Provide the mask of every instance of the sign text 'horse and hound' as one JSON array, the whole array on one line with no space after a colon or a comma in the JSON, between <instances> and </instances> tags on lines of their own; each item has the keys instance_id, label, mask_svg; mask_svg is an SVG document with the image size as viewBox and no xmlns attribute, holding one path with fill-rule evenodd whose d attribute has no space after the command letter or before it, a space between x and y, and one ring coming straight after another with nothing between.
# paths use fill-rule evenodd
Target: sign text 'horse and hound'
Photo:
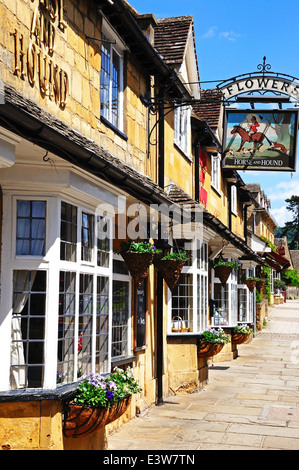
<instances>
[{"instance_id":1,"label":"sign text 'horse and hound'","mask_svg":"<svg viewBox=\"0 0 299 470\"><path fill-rule=\"evenodd\" d=\"M298 128L298 114L297 110L243 110L231 110L226 112L224 139L224 153L223 168L230 168L248 170L268 170L291 171L295 171L296 151L296 147Z\"/></svg>"}]
</instances>

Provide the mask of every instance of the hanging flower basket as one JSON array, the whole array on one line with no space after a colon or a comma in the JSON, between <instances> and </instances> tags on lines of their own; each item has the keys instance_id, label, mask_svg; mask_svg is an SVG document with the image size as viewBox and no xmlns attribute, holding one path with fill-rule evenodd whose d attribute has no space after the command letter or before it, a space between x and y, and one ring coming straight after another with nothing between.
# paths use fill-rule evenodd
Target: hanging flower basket
<instances>
[{"instance_id":1,"label":"hanging flower basket","mask_svg":"<svg viewBox=\"0 0 299 470\"><path fill-rule=\"evenodd\" d=\"M252 333L252 330L248 325L244 324L240 324L236 326L232 335L232 343L239 345L247 341Z\"/></svg>"},{"instance_id":2,"label":"hanging flower basket","mask_svg":"<svg viewBox=\"0 0 299 470\"><path fill-rule=\"evenodd\" d=\"M149 266L153 263L154 255L156 251L156 247L150 243L146 242L139 242L130 241L126 242L121 242L119 249L114 251L121 255L125 262L131 275L136 282L139 289L144 279L148 276L148 272Z\"/></svg>"},{"instance_id":3,"label":"hanging flower basket","mask_svg":"<svg viewBox=\"0 0 299 470\"><path fill-rule=\"evenodd\" d=\"M257 280L252 278L247 278L246 280L245 278L245 283L251 293L253 292L257 282Z\"/></svg>"},{"instance_id":4,"label":"hanging flower basket","mask_svg":"<svg viewBox=\"0 0 299 470\"><path fill-rule=\"evenodd\" d=\"M132 252L120 253L126 264L131 275L136 282L138 288L140 287L143 281L148 275L149 268L153 261L154 254Z\"/></svg>"},{"instance_id":5,"label":"hanging flower basket","mask_svg":"<svg viewBox=\"0 0 299 470\"><path fill-rule=\"evenodd\" d=\"M218 354L229 340L229 338L224 332L223 328L216 329L212 328L203 332L200 340L198 346L198 356L201 358L207 358L212 357Z\"/></svg>"},{"instance_id":6,"label":"hanging flower basket","mask_svg":"<svg viewBox=\"0 0 299 470\"><path fill-rule=\"evenodd\" d=\"M66 407L64 414L63 434L67 437L71 437L76 438L85 436L89 434L99 428L105 426L107 419L109 415L109 408L99 408L77 405L73 403L68 403Z\"/></svg>"},{"instance_id":7,"label":"hanging flower basket","mask_svg":"<svg viewBox=\"0 0 299 470\"><path fill-rule=\"evenodd\" d=\"M233 270L238 270L239 266L238 262L234 261L228 261L221 257L213 261L212 266L215 271L215 276L219 278L222 285L224 287L230 275Z\"/></svg>"},{"instance_id":8,"label":"hanging flower basket","mask_svg":"<svg viewBox=\"0 0 299 470\"><path fill-rule=\"evenodd\" d=\"M115 367L113 373L106 377L91 372L88 376L84 376L82 381L77 388L75 396L71 402L66 403L64 411L63 432L66 437L78 438L87 435L119 418L124 414L131 402L132 394L139 393L141 389L133 375L133 370L127 367L126 371Z\"/></svg>"},{"instance_id":9,"label":"hanging flower basket","mask_svg":"<svg viewBox=\"0 0 299 470\"><path fill-rule=\"evenodd\" d=\"M265 281L263 280L258 280L256 283L256 287L259 293L261 293L263 290L265 286Z\"/></svg>"},{"instance_id":10,"label":"hanging flower basket","mask_svg":"<svg viewBox=\"0 0 299 470\"><path fill-rule=\"evenodd\" d=\"M232 338L232 343L239 345L245 342L249 339L250 335L251 334L239 333L233 333Z\"/></svg>"},{"instance_id":11,"label":"hanging flower basket","mask_svg":"<svg viewBox=\"0 0 299 470\"><path fill-rule=\"evenodd\" d=\"M198 356L201 358L208 358L212 357L216 355L221 351L224 346L224 344L207 343L208 342L200 341L198 348Z\"/></svg>"},{"instance_id":12,"label":"hanging flower basket","mask_svg":"<svg viewBox=\"0 0 299 470\"><path fill-rule=\"evenodd\" d=\"M132 395L128 395L128 396L116 403L112 405L110 409L109 410L109 414L107 418L106 425L109 424L122 416L126 411L131 403Z\"/></svg>"},{"instance_id":13,"label":"hanging flower basket","mask_svg":"<svg viewBox=\"0 0 299 470\"><path fill-rule=\"evenodd\" d=\"M175 288L177 284L183 267L186 261L185 260L167 259L159 259L156 263L156 267L161 273L166 283L171 291Z\"/></svg>"},{"instance_id":14,"label":"hanging flower basket","mask_svg":"<svg viewBox=\"0 0 299 470\"><path fill-rule=\"evenodd\" d=\"M223 287L225 286L230 275L233 269L232 267L221 265L217 265L219 266L215 266L215 276L219 278L221 283Z\"/></svg>"}]
</instances>

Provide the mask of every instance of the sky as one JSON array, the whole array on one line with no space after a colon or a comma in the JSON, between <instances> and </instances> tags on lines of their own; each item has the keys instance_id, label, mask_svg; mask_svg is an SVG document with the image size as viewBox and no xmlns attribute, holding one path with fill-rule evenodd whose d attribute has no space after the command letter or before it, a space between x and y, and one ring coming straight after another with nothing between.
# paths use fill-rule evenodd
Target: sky
<instances>
[{"instance_id":1,"label":"sky","mask_svg":"<svg viewBox=\"0 0 299 470\"><path fill-rule=\"evenodd\" d=\"M201 84L201 88L214 88L218 82L239 75L257 71L257 66L263 62L263 57L266 56L266 63L271 66L271 71L299 78L299 58L298 54L299 36L299 0L287 0L283 2L276 0L259 0L259 2L240 2L240 0L151 0L150 2L142 0L130 0L129 2L140 14L151 13L157 18L192 15L194 19L197 52ZM286 221L292 220L293 216L291 212L286 210L286 204L285 199L295 195L299 195L299 157L297 156L297 172L243 171L238 172L245 183L259 183L267 196L271 201L271 213L279 226L283 226Z\"/></svg>"}]
</instances>

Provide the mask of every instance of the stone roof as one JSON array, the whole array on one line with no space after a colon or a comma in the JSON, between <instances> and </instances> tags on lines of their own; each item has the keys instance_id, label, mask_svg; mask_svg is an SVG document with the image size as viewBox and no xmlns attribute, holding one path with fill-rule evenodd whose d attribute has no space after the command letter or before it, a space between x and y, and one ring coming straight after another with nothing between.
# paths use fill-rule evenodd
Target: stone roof
<instances>
[{"instance_id":1,"label":"stone roof","mask_svg":"<svg viewBox=\"0 0 299 470\"><path fill-rule=\"evenodd\" d=\"M176 17L157 19L157 26L155 27L154 40L154 44L156 49L162 57L166 64L174 68L181 65L184 60L188 37L191 29L193 26L193 16L189 15L189 16Z\"/></svg>"},{"instance_id":2,"label":"stone roof","mask_svg":"<svg viewBox=\"0 0 299 470\"><path fill-rule=\"evenodd\" d=\"M299 270L299 250L290 250L290 254L292 261L292 262L294 269Z\"/></svg>"},{"instance_id":3,"label":"stone roof","mask_svg":"<svg viewBox=\"0 0 299 470\"><path fill-rule=\"evenodd\" d=\"M173 203L162 188L149 177L113 155L94 141L76 131L17 92L11 86L5 85L5 103L0 108L0 125L43 147L75 165L116 186L129 193L133 196L147 203L154 202L154 200L163 201L169 204Z\"/></svg>"},{"instance_id":4,"label":"stone roof","mask_svg":"<svg viewBox=\"0 0 299 470\"><path fill-rule=\"evenodd\" d=\"M216 129L219 124L221 113L223 96L222 92L217 89L201 89L201 102L193 105L193 109L197 116L204 121L206 121L212 129Z\"/></svg>"}]
</instances>

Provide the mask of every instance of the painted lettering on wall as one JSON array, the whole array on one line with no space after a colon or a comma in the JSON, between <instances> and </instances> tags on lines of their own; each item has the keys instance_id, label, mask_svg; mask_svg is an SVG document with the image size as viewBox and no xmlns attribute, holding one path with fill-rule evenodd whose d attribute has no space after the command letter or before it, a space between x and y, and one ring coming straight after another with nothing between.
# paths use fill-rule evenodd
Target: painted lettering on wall
<instances>
[{"instance_id":1,"label":"painted lettering on wall","mask_svg":"<svg viewBox=\"0 0 299 470\"><path fill-rule=\"evenodd\" d=\"M17 29L13 34L15 51L14 73L22 79L28 79L29 84L32 86L38 85L42 95L47 96L58 104L61 108L65 108L69 91L69 81L68 74L55 61L55 40L58 28L63 32L67 26L64 20L64 7L63 0L40 0L38 5L34 11L30 27L30 34L29 41L24 39L24 35L19 33Z\"/></svg>"}]
</instances>

